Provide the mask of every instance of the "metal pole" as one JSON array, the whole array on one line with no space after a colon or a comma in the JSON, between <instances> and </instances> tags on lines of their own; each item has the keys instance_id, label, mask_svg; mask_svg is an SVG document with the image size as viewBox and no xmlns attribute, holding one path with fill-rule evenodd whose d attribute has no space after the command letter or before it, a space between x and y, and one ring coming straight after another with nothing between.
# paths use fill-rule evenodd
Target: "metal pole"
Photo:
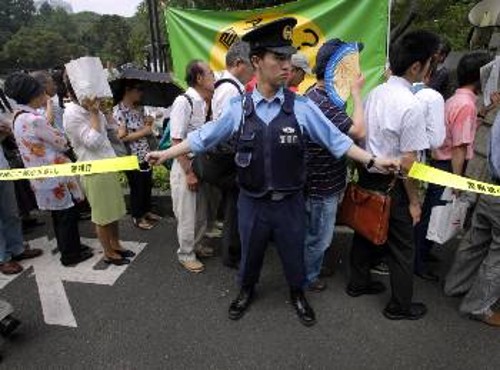
<instances>
[{"instance_id":1,"label":"metal pole","mask_svg":"<svg viewBox=\"0 0 500 370\"><path fill-rule=\"evenodd\" d=\"M158 60L159 70L160 72L164 72L164 55L162 38L160 26L160 19L158 9L158 5L157 0L152 0L153 6L153 11L154 23L156 43L157 48Z\"/></svg>"},{"instance_id":2,"label":"metal pole","mask_svg":"<svg viewBox=\"0 0 500 370\"><path fill-rule=\"evenodd\" d=\"M156 72L158 71L158 64L157 66L158 59L157 44L155 32L155 28L154 11L155 5L156 5L154 0L147 0L148 13L150 33L151 39L151 43L153 67L153 71Z\"/></svg>"}]
</instances>

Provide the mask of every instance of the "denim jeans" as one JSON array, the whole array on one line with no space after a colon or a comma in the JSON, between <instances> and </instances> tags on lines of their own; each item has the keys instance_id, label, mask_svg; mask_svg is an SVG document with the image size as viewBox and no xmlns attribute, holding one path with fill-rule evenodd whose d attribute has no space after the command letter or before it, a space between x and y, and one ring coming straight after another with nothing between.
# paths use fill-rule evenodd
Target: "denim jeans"
<instances>
[{"instance_id":1,"label":"denim jeans","mask_svg":"<svg viewBox=\"0 0 500 370\"><path fill-rule=\"evenodd\" d=\"M0 181L0 263L10 261L12 257L20 254L24 251L21 221L19 217L13 182L9 181Z\"/></svg>"},{"instance_id":2,"label":"denim jeans","mask_svg":"<svg viewBox=\"0 0 500 370\"><path fill-rule=\"evenodd\" d=\"M304 259L306 271L306 283L309 284L315 281L319 276L325 252L331 244L334 232L336 217L340 194L336 194L328 197L308 197L306 200L306 226L305 249L305 254Z\"/></svg>"}]
</instances>

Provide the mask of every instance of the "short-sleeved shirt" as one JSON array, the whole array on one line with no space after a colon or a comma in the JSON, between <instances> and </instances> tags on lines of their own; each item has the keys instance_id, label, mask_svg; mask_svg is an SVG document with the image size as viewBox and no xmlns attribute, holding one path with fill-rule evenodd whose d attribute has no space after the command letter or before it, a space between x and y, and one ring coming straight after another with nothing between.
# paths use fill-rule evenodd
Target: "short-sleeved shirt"
<instances>
[{"instance_id":1,"label":"short-sleeved shirt","mask_svg":"<svg viewBox=\"0 0 500 370\"><path fill-rule=\"evenodd\" d=\"M343 191L346 185L347 173L347 166L345 158L335 159L328 150L308 138L307 143L307 161L306 194L311 197L322 197L335 195ZM325 90L318 88L314 88L306 94L319 108L330 121L334 125L343 133L347 135L353 124L351 118L341 109L331 102Z\"/></svg>"},{"instance_id":2,"label":"short-sleeved shirt","mask_svg":"<svg viewBox=\"0 0 500 370\"><path fill-rule=\"evenodd\" d=\"M121 124L125 124L128 133L133 133L141 130L144 128L145 122L144 110L141 108L130 108L121 103L114 107L113 118ZM132 154L137 156L140 162L145 161L145 157L150 151L149 143L146 137L143 137L134 141L130 141L126 143L129 147Z\"/></svg>"},{"instance_id":3,"label":"short-sleeved shirt","mask_svg":"<svg viewBox=\"0 0 500 370\"><path fill-rule=\"evenodd\" d=\"M181 95L176 98L173 104L170 116L170 134L172 139L177 139L181 140L186 138L187 134L195 130L201 126L206 122L207 111L208 107L206 102L195 89L190 87L185 94L190 96L193 106L185 96Z\"/></svg>"},{"instance_id":4,"label":"short-sleeved shirt","mask_svg":"<svg viewBox=\"0 0 500 370\"><path fill-rule=\"evenodd\" d=\"M478 127L477 110L476 104L477 96L469 89L460 88L455 93L445 104L445 113L446 137L442 146L433 152L433 157L438 160L452 160L452 148L465 145L467 146L466 160L472 160L474 153L474 143L476 132Z\"/></svg>"},{"instance_id":5,"label":"short-sleeved shirt","mask_svg":"<svg viewBox=\"0 0 500 370\"><path fill-rule=\"evenodd\" d=\"M441 94L435 90L424 86L415 93L415 95L422 104L423 109L426 122L426 131L430 149L438 149L443 143L446 135L445 122L445 103Z\"/></svg>"},{"instance_id":6,"label":"short-sleeved shirt","mask_svg":"<svg viewBox=\"0 0 500 370\"><path fill-rule=\"evenodd\" d=\"M378 86L368 95L365 105L365 115L366 133L365 146L367 151L378 157L391 158L400 158L404 153L421 151L430 148L426 133L426 126L423 108L417 97L411 91L411 84L403 77L391 76L387 82Z\"/></svg>"},{"instance_id":7,"label":"short-sleeved shirt","mask_svg":"<svg viewBox=\"0 0 500 370\"><path fill-rule=\"evenodd\" d=\"M222 113L225 106L229 104L229 103L232 98L240 96L240 91L243 92L245 91L245 86L235 77L228 71L224 71L220 79L229 79L233 81L238 87L239 85L240 90L233 84L228 82L220 84L215 90L212 100L212 116L214 120L220 117Z\"/></svg>"}]
</instances>

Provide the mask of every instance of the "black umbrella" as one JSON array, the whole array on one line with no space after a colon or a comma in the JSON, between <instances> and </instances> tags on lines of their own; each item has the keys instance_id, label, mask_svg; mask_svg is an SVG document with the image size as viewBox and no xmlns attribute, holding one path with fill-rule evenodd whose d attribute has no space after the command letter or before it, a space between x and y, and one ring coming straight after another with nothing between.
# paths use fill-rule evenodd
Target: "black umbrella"
<instances>
[{"instance_id":1,"label":"black umbrella","mask_svg":"<svg viewBox=\"0 0 500 370\"><path fill-rule=\"evenodd\" d=\"M118 77L110 82L115 102L116 103L122 100L126 86L131 83L139 83L143 91L142 105L146 106L161 107L170 107L173 103L176 97L182 94L184 90L174 82L171 73L159 73L146 71L133 68L129 68L122 71Z\"/></svg>"}]
</instances>

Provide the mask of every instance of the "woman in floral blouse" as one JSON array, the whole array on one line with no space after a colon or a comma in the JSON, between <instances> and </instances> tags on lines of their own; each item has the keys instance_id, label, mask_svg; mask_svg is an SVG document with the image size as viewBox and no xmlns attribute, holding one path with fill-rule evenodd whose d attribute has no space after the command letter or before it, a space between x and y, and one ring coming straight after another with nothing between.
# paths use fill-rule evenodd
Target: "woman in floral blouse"
<instances>
[{"instance_id":1,"label":"woman in floral blouse","mask_svg":"<svg viewBox=\"0 0 500 370\"><path fill-rule=\"evenodd\" d=\"M24 73L14 73L5 80L5 91L8 96L16 101L18 105L13 124L13 130L25 168L67 163L71 162L65 153L68 149L68 143L65 137L56 129L48 123L45 117L39 114L36 110L46 105L46 96L42 85L32 77ZM61 263L65 266L76 264L92 257L92 253L90 249L81 245L78 225L79 215L75 203L83 201L84 197L76 177L56 177L50 178L31 180L31 184L34 190L39 209L51 211L52 215L54 231L61 257Z\"/></svg>"},{"instance_id":2,"label":"woman in floral blouse","mask_svg":"<svg viewBox=\"0 0 500 370\"><path fill-rule=\"evenodd\" d=\"M150 230L162 218L151 211L152 171L149 165L145 159L146 155L154 148L150 148L148 140L149 136L153 135L152 126L154 122L153 118L149 116L145 117L143 110L139 105L141 101L143 92L139 81L131 80L123 80L122 91L119 98L120 103L114 108L114 118L120 125L118 136L128 147L132 155L137 155L140 165L140 170L126 171L130 189L131 211L134 223L138 227L144 230Z\"/></svg>"}]
</instances>

